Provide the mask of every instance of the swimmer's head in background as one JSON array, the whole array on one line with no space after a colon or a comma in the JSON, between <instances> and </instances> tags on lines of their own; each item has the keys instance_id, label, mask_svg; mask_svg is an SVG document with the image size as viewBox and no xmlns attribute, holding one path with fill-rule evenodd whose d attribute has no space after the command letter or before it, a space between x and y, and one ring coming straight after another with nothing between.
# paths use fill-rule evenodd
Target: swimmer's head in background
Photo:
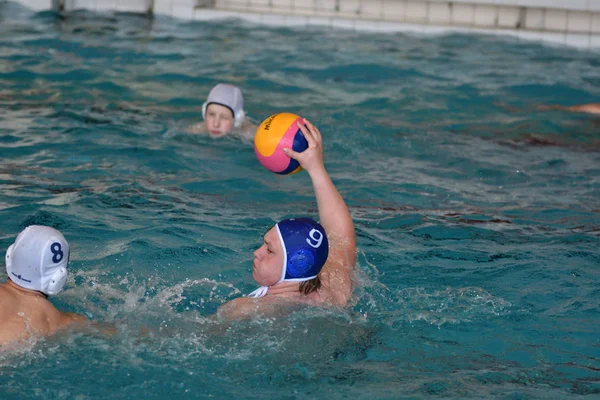
<instances>
[{"instance_id":1,"label":"swimmer's head in background","mask_svg":"<svg viewBox=\"0 0 600 400\"><path fill-rule=\"evenodd\" d=\"M209 105L215 103L226 107L230 109L234 117L234 127L240 127L245 117L243 95L239 87L233 85L220 83L215 86L210 92L207 99L202 108L202 114L204 119L206 119L206 112Z\"/></svg>"},{"instance_id":2,"label":"swimmer's head in background","mask_svg":"<svg viewBox=\"0 0 600 400\"><path fill-rule=\"evenodd\" d=\"M279 222L275 227L282 246L284 255L281 278L277 283L282 282L301 282L310 280L316 278L327 260L329 247L328 240L325 231L321 225L309 218L300 218L296 219L286 219ZM259 298L265 296L269 287L261 287L250 294L249 297Z\"/></svg>"},{"instance_id":3,"label":"swimmer's head in background","mask_svg":"<svg viewBox=\"0 0 600 400\"><path fill-rule=\"evenodd\" d=\"M69 244L60 232L47 226L31 225L24 229L17 237L14 243L8 249L6 253L6 265L7 273L12 282L24 288L39 291L47 295L56 295L62 290L67 278L67 267L70 253Z\"/></svg>"}]
</instances>

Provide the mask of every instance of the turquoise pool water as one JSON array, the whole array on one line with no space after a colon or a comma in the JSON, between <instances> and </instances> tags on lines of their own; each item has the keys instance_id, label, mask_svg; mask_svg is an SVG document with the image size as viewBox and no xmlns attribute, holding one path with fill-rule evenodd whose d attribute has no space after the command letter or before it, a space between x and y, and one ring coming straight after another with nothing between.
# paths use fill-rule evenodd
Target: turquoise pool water
<instances>
[{"instance_id":1,"label":"turquoise pool water","mask_svg":"<svg viewBox=\"0 0 600 400\"><path fill-rule=\"evenodd\" d=\"M72 245L71 274L64 292L51 300L60 308L116 325L119 332L111 338L80 334L57 336L29 346L20 354L0 355L0 399L337 398L591 398L600 396L600 135L600 119L587 115L538 110L538 105L596 102L600 99L600 65L598 54L495 37L455 35L440 36L384 35L320 29L276 29L239 22L184 23L166 18L149 19L129 14L32 13L10 2L0 2L0 244L3 252L26 224L49 224L61 230ZM268 226L286 216L317 216L312 190L306 173L285 177L270 174L257 163L250 145L235 139L214 140L185 134L182 129L198 120L203 100L212 86L223 79L243 86L249 116L257 122L277 111L291 111L309 117L324 133L326 166L351 209L357 229L359 251L355 296L348 311L309 309L278 318L224 325L208 319L220 304L255 289L250 273L252 253Z\"/></svg>"}]
</instances>

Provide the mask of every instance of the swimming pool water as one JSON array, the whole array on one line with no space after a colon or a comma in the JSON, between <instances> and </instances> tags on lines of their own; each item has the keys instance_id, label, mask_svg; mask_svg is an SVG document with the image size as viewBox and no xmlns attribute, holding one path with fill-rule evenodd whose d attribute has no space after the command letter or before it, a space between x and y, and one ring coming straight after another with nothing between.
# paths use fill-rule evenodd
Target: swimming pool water
<instances>
[{"instance_id":1,"label":"swimming pool water","mask_svg":"<svg viewBox=\"0 0 600 400\"><path fill-rule=\"evenodd\" d=\"M65 291L51 300L57 307L118 326L114 338L80 334L56 336L33 344L18 354L0 355L1 399L186 398L590 398L600 396L600 273L600 121L590 115L538 110L539 105L597 102L600 97L599 54L490 36L373 34L319 28L277 29L232 20L188 23L160 17L154 19L128 14L32 13L10 2L0 2L0 244L3 252L26 224L49 224L61 230L72 244L71 273ZM355 295L349 310L304 309L288 316L220 325L209 318L222 303L253 290L250 259L265 230L284 216L317 216L311 185L305 173L280 178L260 167L249 144L233 138L218 140L184 134L184 128L198 121L205 95L220 80L242 86L248 115L257 123L274 112L291 111L310 118L323 133L327 169L349 205L356 225L359 251Z\"/></svg>"}]
</instances>

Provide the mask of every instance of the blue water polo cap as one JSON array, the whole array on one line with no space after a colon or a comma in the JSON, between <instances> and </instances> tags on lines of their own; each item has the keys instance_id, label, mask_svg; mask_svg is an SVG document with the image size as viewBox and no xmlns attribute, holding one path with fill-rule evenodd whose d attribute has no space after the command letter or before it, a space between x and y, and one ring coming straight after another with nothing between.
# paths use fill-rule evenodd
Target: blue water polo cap
<instances>
[{"instance_id":1,"label":"blue water polo cap","mask_svg":"<svg viewBox=\"0 0 600 400\"><path fill-rule=\"evenodd\" d=\"M309 218L300 218L296 219L286 219L279 222L276 226L277 232L284 251L284 255L282 275L280 281L306 281L315 278L321 270L327 260L329 245L327 237L324 229L320 224Z\"/></svg>"},{"instance_id":2,"label":"blue water polo cap","mask_svg":"<svg viewBox=\"0 0 600 400\"><path fill-rule=\"evenodd\" d=\"M311 280L317 276L326 262L328 257L329 249L329 243L324 229L320 224L309 218L300 218L296 219L286 219L279 222L275 227L283 249L284 257L281 278L277 283L285 281L290 282L299 282ZM265 296L270 288L266 286L261 286L248 295L249 297L258 298Z\"/></svg>"}]
</instances>

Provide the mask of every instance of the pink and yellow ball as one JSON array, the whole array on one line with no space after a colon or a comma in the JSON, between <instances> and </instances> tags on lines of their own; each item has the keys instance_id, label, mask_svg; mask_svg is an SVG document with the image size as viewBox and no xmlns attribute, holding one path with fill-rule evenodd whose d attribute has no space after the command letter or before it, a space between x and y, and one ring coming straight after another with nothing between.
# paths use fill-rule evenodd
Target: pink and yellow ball
<instances>
[{"instance_id":1,"label":"pink and yellow ball","mask_svg":"<svg viewBox=\"0 0 600 400\"><path fill-rule=\"evenodd\" d=\"M292 159L283 152L283 148L289 148L297 152L302 152L308 147L308 143L301 132L298 126L298 122L303 123L303 119L297 115L290 113L279 113L271 116L264 120L257 129L254 139L254 150L257 158L262 165L270 171L279 174L293 174L303 169L298 162Z\"/></svg>"}]
</instances>

